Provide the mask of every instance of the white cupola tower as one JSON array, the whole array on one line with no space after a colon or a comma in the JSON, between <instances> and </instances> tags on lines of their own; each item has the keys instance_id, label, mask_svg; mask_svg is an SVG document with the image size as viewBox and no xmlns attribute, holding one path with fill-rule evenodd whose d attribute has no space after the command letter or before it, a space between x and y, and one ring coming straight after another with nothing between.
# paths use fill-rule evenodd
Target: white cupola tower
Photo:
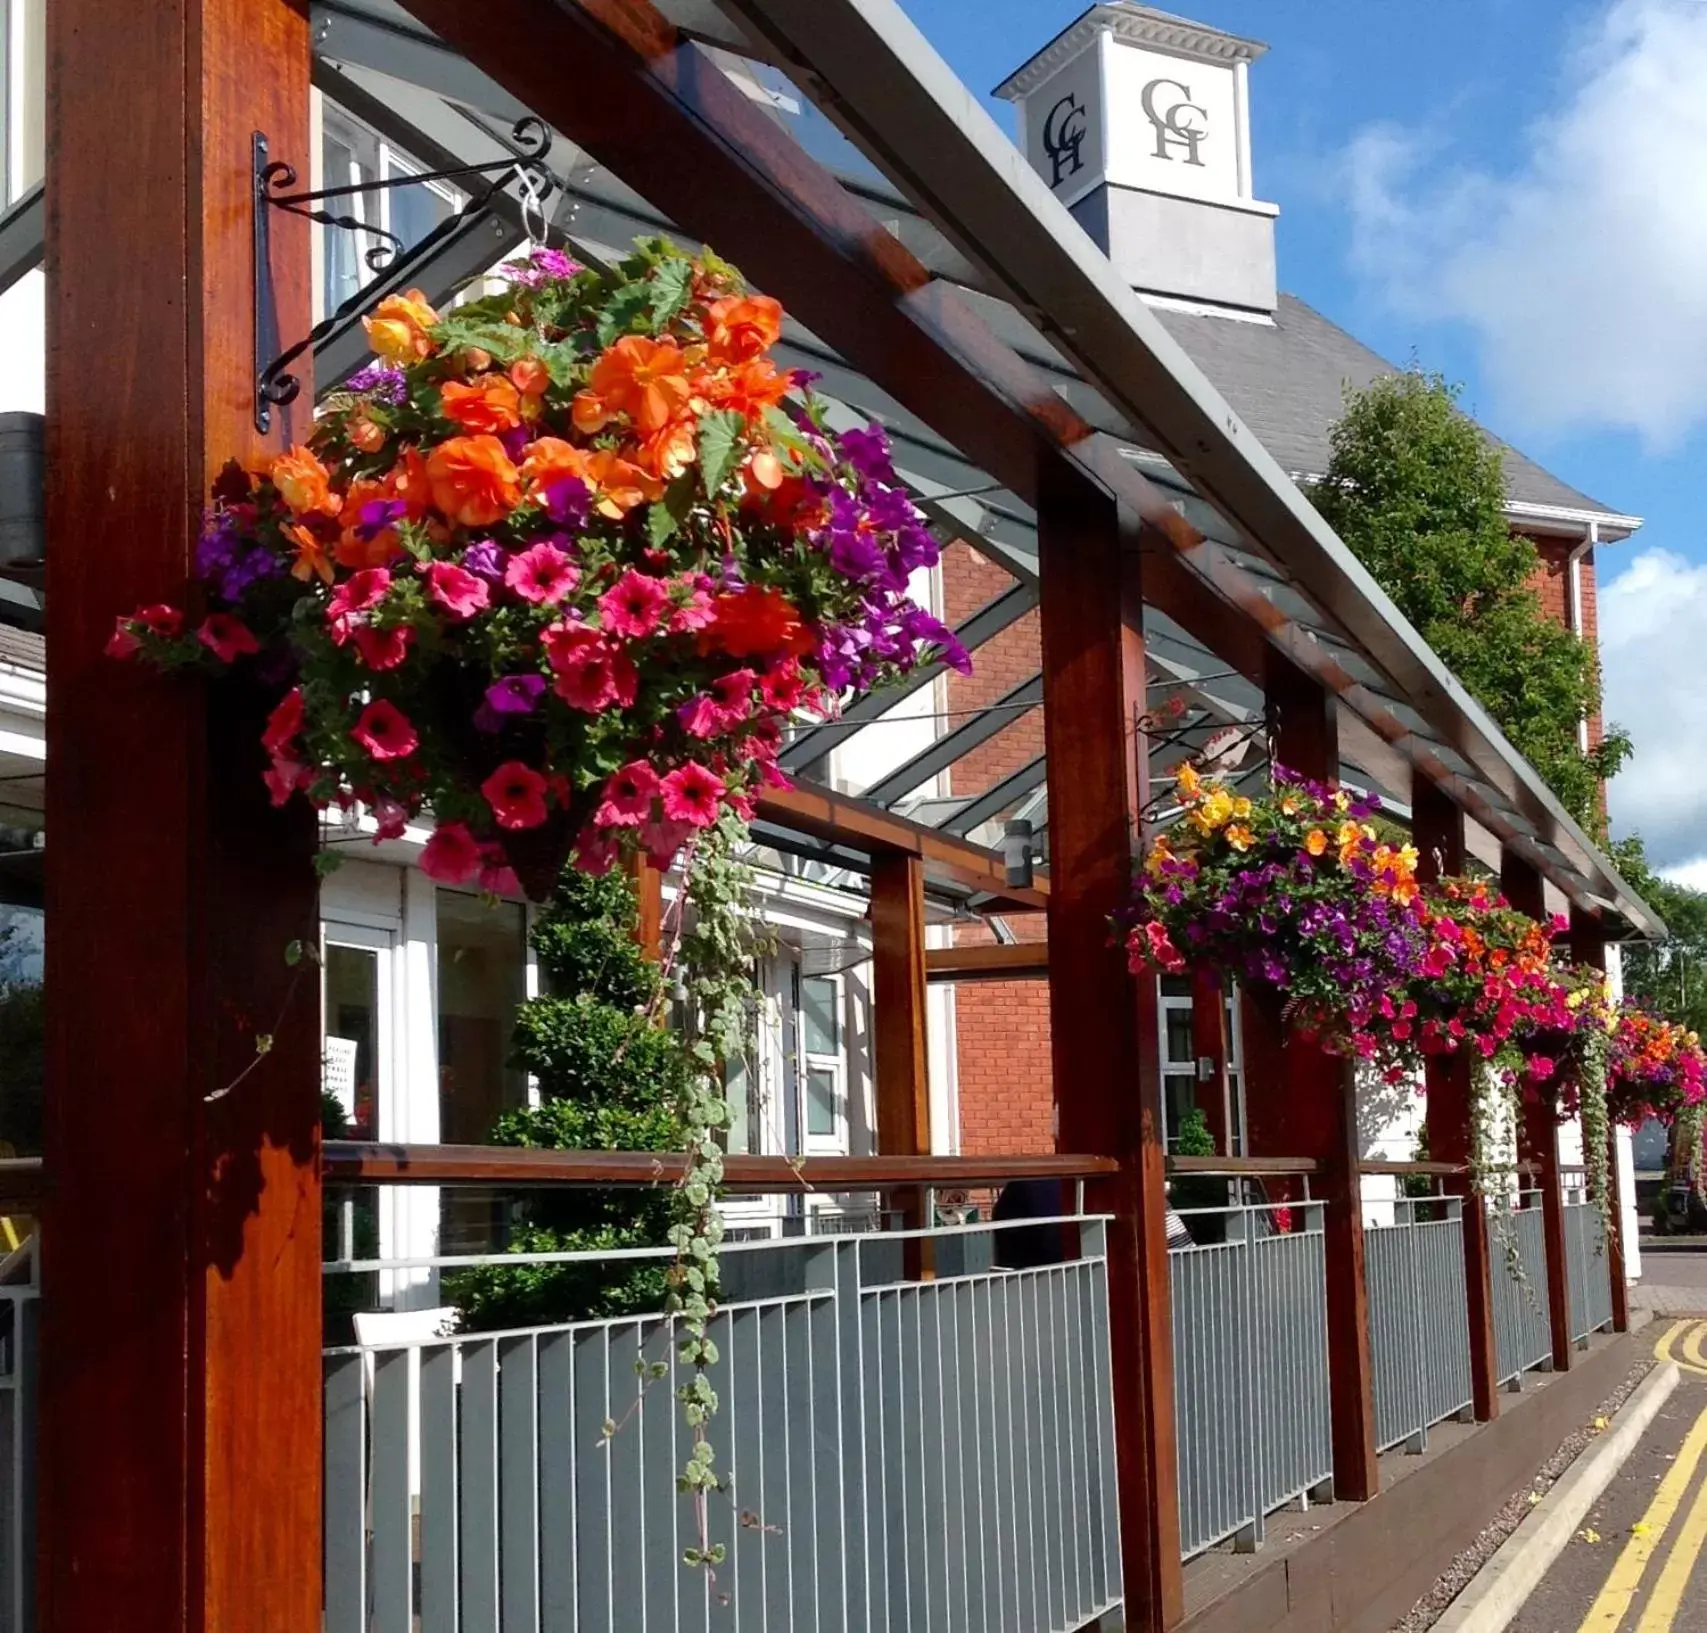
<instances>
[{"instance_id":1,"label":"white cupola tower","mask_svg":"<svg viewBox=\"0 0 1707 1633\"><path fill-rule=\"evenodd\" d=\"M1249 313L1271 314L1276 304L1274 224L1278 209L1253 197L1247 68L1267 47L1127 0L1093 6L997 88L996 94L1019 104L1022 144L1031 163L1133 287L1144 292Z\"/></svg>"}]
</instances>

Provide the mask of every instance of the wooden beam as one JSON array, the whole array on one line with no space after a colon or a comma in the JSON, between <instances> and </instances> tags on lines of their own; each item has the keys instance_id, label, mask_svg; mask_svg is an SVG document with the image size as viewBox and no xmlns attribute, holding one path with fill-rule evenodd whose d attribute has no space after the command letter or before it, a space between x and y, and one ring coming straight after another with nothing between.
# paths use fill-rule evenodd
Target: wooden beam
<instances>
[{"instance_id":1,"label":"wooden beam","mask_svg":"<svg viewBox=\"0 0 1707 1633\"><path fill-rule=\"evenodd\" d=\"M919 856L927 865L927 870L992 896L994 908L1036 913L1046 906L1049 887L1047 876L1039 876L1031 888L1009 887L1001 856L971 842L894 814L863 801L811 785L800 785L790 790L769 792L759 798L757 813L762 820L826 842L843 844L875 856L886 853Z\"/></svg>"},{"instance_id":2,"label":"wooden beam","mask_svg":"<svg viewBox=\"0 0 1707 1633\"><path fill-rule=\"evenodd\" d=\"M298 1633L321 1619L319 997L313 961L286 966L290 940L316 941L315 821L304 804L273 812L260 782L262 701L103 657L116 615L148 602L184 603L207 485L229 457L253 464L266 452L253 427L252 134L306 176L311 152L307 10L282 0L190 0L128 12L120 28L103 0L58 0L48 11L47 429L48 769L47 951L46 1158L53 1180L42 1241L39 1626L47 1633L123 1627L133 1633ZM272 219L273 332L282 347L308 331L313 263L306 221L277 212ZM275 447L307 436L313 393L306 386L297 406L275 411Z\"/></svg>"},{"instance_id":3,"label":"wooden beam","mask_svg":"<svg viewBox=\"0 0 1707 1633\"><path fill-rule=\"evenodd\" d=\"M873 937L873 975L872 1020L878 1150L885 1155L926 1155L932 1150L926 1020L924 872L922 860L913 856L887 855L875 858L871 882L870 914Z\"/></svg>"},{"instance_id":4,"label":"wooden beam","mask_svg":"<svg viewBox=\"0 0 1707 1633\"><path fill-rule=\"evenodd\" d=\"M635 890L637 916L635 936L645 957L655 963L663 957L663 873L643 855L635 854L628 860L627 869Z\"/></svg>"},{"instance_id":5,"label":"wooden beam","mask_svg":"<svg viewBox=\"0 0 1707 1633\"><path fill-rule=\"evenodd\" d=\"M1279 1052L1282 1075L1270 1081L1286 1096L1285 1111L1271 1110L1265 1122L1285 1121L1291 1146L1319 1157L1324 1167L1319 1193L1324 1203L1330 1402L1336 1495L1362 1501L1374 1496L1380 1484L1376 1443L1354 1072L1350 1062L1295 1037L1287 1037ZM1274 763L1324 784L1336 784L1340 770L1335 698L1311 678L1277 656L1270 663L1265 698ZM1252 1010L1269 1009L1269 1030L1278 1034L1280 1023L1271 1006L1252 1002Z\"/></svg>"},{"instance_id":6,"label":"wooden beam","mask_svg":"<svg viewBox=\"0 0 1707 1633\"><path fill-rule=\"evenodd\" d=\"M681 1153L557 1150L487 1146L330 1141L324 1145L324 1174L328 1184L504 1187L518 1190L564 1186L645 1186L676 1183L685 1174L687 1159ZM724 1172L730 1189L773 1193L828 1192L911 1186L967 1187L1023 1179L1079 1180L1117 1173L1119 1164L1106 1156L1063 1153L1013 1155L821 1157L729 1155Z\"/></svg>"},{"instance_id":7,"label":"wooden beam","mask_svg":"<svg viewBox=\"0 0 1707 1633\"><path fill-rule=\"evenodd\" d=\"M1487 1206L1466 1174L1448 1179L1449 1190L1463 1198L1462 1213L1473 1412L1479 1421L1491 1421L1499 1412L1498 1370ZM1474 1112L1470 1060L1462 1050L1452 1055L1431 1055L1425 1059L1426 1123L1430 1160L1461 1166L1470 1162ZM1465 872L1465 825L1462 811L1425 777L1416 776L1412 788L1412 834L1419 855L1418 876L1426 883Z\"/></svg>"},{"instance_id":8,"label":"wooden beam","mask_svg":"<svg viewBox=\"0 0 1707 1633\"><path fill-rule=\"evenodd\" d=\"M1536 1166L1532 1181L1541 1194L1547 1280L1547 1300L1554 1370L1569 1370L1574 1356L1569 1308L1568 1262L1565 1245L1562 1184L1557 1115L1552 1105L1526 1094L1522 1102L1518 1134L1518 1157ZM1513 907L1542 923L1548 922L1543 879L1531 863L1508 848L1501 849L1500 889Z\"/></svg>"},{"instance_id":9,"label":"wooden beam","mask_svg":"<svg viewBox=\"0 0 1707 1633\"><path fill-rule=\"evenodd\" d=\"M1606 1157L1608 1232L1607 1251L1614 1332L1626 1332L1629 1325L1629 1293L1626 1265L1622 1187L1616 1127L1608 1127ZM1570 916L1571 955L1574 961L1604 974L1606 967L1606 939L1604 930L1597 919L1573 905Z\"/></svg>"},{"instance_id":10,"label":"wooden beam","mask_svg":"<svg viewBox=\"0 0 1707 1633\"><path fill-rule=\"evenodd\" d=\"M963 946L927 949L925 956L926 977L929 982L973 982L1047 978L1049 965L1048 943L1044 941L1009 944Z\"/></svg>"},{"instance_id":11,"label":"wooden beam","mask_svg":"<svg viewBox=\"0 0 1707 1633\"><path fill-rule=\"evenodd\" d=\"M1049 780L1054 789L1074 791L1051 805L1052 890L1049 902L1050 1006L1053 1077L1060 1144L1117 1157L1119 1177L1098 1185L1092 1205L1109 1213L1109 1287L1116 1443L1127 1622L1134 1627L1166 1628L1183 1614L1156 981L1132 979L1108 931L1109 919L1129 899L1133 854L1147 792L1148 758L1136 728L1145 705L1142 599L1135 523L1106 496L1049 463L1040 474L1041 619Z\"/></svg>"}]
</instances>

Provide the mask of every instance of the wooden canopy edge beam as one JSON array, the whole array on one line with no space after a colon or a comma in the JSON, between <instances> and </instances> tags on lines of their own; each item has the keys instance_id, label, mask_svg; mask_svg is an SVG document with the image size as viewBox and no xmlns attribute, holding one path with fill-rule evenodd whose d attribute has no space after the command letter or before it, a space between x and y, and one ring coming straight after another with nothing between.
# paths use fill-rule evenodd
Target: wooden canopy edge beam
<instances>
[{"instance_id":1,"label":"wooden canopy edge beam","mask_svg":"<svg viewBox=\"0 0 1707 1633\"><path fill-rule=\"evenodd\" d=\"M769 792L758 801L758 815L768 823L827 842L842 844L872 853L918 856L929 869L990 895L994 905L1027 912L1043 911L1048 899L1048 880L1040 875L1030 888L1008 886L1001 858L981 846L893 814L865 801L811 786L797 786L790 790Z\"/></svg>"},{"instance_id":2,"label":"wooden canopy edge beam","mask_svg":"<svg viewBox=\"0 0 1707 1633\"><path fill-rule=\"evenodd\" d=\"M1322 1165L1317 1159L1300 1157L1246 1157L1207 1156L1199 1157L1173 1155L1166 1158L1166 1169L1169 1174L1197 1174L1231 1177L1314 1175L1322 1171Z\"/></svg>"},{"instance_id":3,"label":"wooden canopy edge beam","mask_svg":"<svg viewBox=\"0 0 1707 1633\"><path fill-rule=\"evenodd\" d=\"M681 1153L547 1150L477 1146L327 1141L322 1148L323 1181L340 1186L375 1184L450 1186L644 1186L681 1181L687 1161ZM982 1156L790 1157L729 1155L725 1160L725 1180L730 1189L764 1192L839 1192L907 1186L965 1187L1025 1179L1077 1180L1113 1172L1114 1160L1092 1155L1025 1154Z\"/></svg>"},{"instance_id":4,"label":"wooden canopy edge beam","mask_svg":"<svg viewBox=\"0 0 1707 1633\"><path fill-rule=\"evenodd\" d=\"M925 956L926 977L929 982L969 982L1048 978L1048 942L1023 942L1009 945L982 945L927 949Z\"/></svg>"},{"instance_id":5,"label":"wooden canopy edge beam","mask_svg":"<svg viewBox=\"0 0 1707 1633\"><path fill-rule=\"evenodd\" d=\"M1378 586L1158 320L1120 279L1105 257L1069 224L1065 209L893 0L823 0L809 7L786 0L720 0L833 120L1020 311L1028 313L1063 358L1129 418L1245 534L1271 551L1282 540L1287 571L1403 686L1436 728L1523 816L1580 857L1605 894L1628 904L1649 935L1664 928Z\"/></svg>"}]
</instances>

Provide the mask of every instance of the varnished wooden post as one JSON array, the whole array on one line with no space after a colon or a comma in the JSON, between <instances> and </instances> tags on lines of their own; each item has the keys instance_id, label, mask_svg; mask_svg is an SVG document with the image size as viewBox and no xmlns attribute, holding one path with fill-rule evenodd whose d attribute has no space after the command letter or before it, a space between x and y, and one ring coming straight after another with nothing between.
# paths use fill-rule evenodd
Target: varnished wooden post
<instances>
[{"instance_id":1,"label":"varnished wooden post","mask_svg":"<svg viewBox=\"0 0 1707 1633\"><path fill-rule=\"evenodd\" d=\"M1135 533L1112 500L1049 462L1044 469L1039 504L1045 724L1050 790L1049 971L1053 1081L1061 1149L1117 1157L1121 1174L1096 1188L1090 1205L1113 1215L1108 1234L1112 1370L1126 1621L1133 1629L1169 1628L1183 1616L1156 981L1131 978L1109 933L1110 916L1130 899L1132 859L1147 789L1147 756L1136 726L1144 707L1145 677L1139 568Z\"/></svg>"},{"instance_id":2,"label":"varnished wooden post","mask_svg":"<svg viewBox=\"0 0 1707 1633\"><path fill-rule=\"evenodd\" d=\"M1606 1167L1607 1253L1614 1332L1627 1332L1629 1323L1628 1286L1623 1232L1624 1220L1616 1128L1609 1126L1607 1132ZM1573 904L1570 931L1571 955L1575 962L1604 973L1606 968L1606 936L1599 922Z\"/></svg>"},{"instance_id":3,"label":"varnished wooden post","mask_svg":"<svg viewBox=\"0 0 1707 1633\"><path fill-rule=\"evenodd\" d=\"M1220 970L1202 963L1192 970L1192 1020L1195 1104L1204 1114L1216 1154L1231 1155L1231 1103L1227 1054L1226 989ZM1200 1076L1205 1060L1210 1064L1208 1077Z\"/></svg>"},{"instance_id":4,"label":"varnished wooden post","mask_svg":"<svg viewBox=\"0 0 1707 1633\"><path fill-rule=\"evenodd\" d=\"M57 0L48 10L47 413L48 914L46 1163L54 1185L43 1233L39 1587L43 1633L299 1633L321 1621L319 988L312 960L287 965L288 942L316 943L315 824L305 805L273 812L260 781L262 702L103 657L116 615L148 602L185 603L200 510L219 466L307 436L313 391L276 413L269 443L254 428L253 143L264 131L270 157L310 168L307 9L275 0L192 0L115 12L100 0ZM308 224L275 212L271 225L274 308L267 326L282 350L310 327Z\"/></svg>"},{"instance_id":5,"label":"varnished wooden post","mask_svg":"<svg viewBox=\"0 0 1707 1633\"><path fill-rule=\"evenodd\" d=\"M1498 1416L1498 1364L1493 1308L1488 1208L1468 1175L1449 1180L1448 1190L1461 1197L1470 1360L1474 1414L1482 1422ZM1470 1058L1461 1050L1453 1055L1431 1055L1425 1060L1427 1148L1431 1160L1468 1166L1471 1157L1473 1105ZM1413 780L1413 838L1419 854L1418 877L1427 882L1464 873L1465 857L1463 812L1433 783L1418 773Z\"/></svg>"},{"instance_id":6,"label":"varnished wooden post","mask_svg":"<svg viewBox=\"0 0 1707 1633\"><path fill-rule=\"evenodd\" d=\"M1282 1051L1287 1111L1283 1123L1300 1150L1275 1154L1312 1156L1322 1164L1320 1195L1324 1202L1330 1398L1336 1496L1362 1501L1375 1495L1379 1481L1375 1430L1354 1071L1351 1062L1293 1038ZM1338 783L1339 757L1334 701L1324 689L1278 656L1272 659L1265 689L1272 754L1277 765L1322 783Z\"/></svg>"},{"instance_id":7,"label":"varnished wooden post","mask_svg":"<svg viewBox=\"0 0 1707 1633\"><path fill-rule=\"evenodd\" d=\"M628 862L627 867L635 892L637 914L635 936L645 957L656 963L663 956L663 873L643 855L636 853Z\"/></svg>"},{"instance_id":8,"label":"varnished wooden post","mask_svg":"<svg viewBox=\"0 0 1707 1633\"><path fill-rule=\"evenodd\" d=\"M1541 1194L1548 1287L1548 1308L1553 1367L1560 1372L1571 1368L1573 1349L1569 1308L1568 1264L1565 1247L1562 1179L1560 1171L1557 1114L1550 1103L1526 1095L1522 1102L1518 1142L1520 1159L1536 1166L1531 1181ZM1548 919L1543 881L1534 866L1509 849L1501 849L1501 890L1513 907L1544 924Z\"/></svg>"},{"instance_id":9,"label":"varnished wooden post","mask_svg":"<svg viewBox=\"0 0 1707 1633\"><path fill-rule=\"evenodd\" d=\"M873 857L870 913L873 937L872 1025L878 1150L885 1155L926 1155L931 1149L926 1003L924 872L920 857L888 852ZM908 1191L900 1196L902 1222L912 1230L930 1225L923 1191ZM927 1243L909 1238L903 1260L908 1277L929 1276L933 1266Z\"/></svg>"}]
</instances>

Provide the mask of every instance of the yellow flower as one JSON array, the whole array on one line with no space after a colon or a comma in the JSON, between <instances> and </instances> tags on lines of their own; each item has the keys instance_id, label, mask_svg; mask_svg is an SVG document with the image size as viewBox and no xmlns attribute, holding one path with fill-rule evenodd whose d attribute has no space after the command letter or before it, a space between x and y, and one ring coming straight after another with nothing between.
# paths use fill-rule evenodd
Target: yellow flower
<instances>
[{"instance_id":1,"label":"yellow flower","mask_svg":"<svg viewBox=\"0 0 1707 1633\"><path fill-rule=\"evenodd\" d=\"M1296 795L1288 794L1281 797L1280 808L1283 814L1289 816L1296 816L1303 808L1303 803Z\"/></svg>"},{"instance_id":2,"label":"yellow flower","mask_svg":"<svg viewBox=\"0 0 1707 1633\"><path fill-rule=\"evenodd\" d=\"M1362 836L1360 826L1354 822L1348 821L1341 824L1337 833L1337 844L1343 849L1356 846Z\"/></svg>"},{"instance_id":3,"label":"yellow flower","mask_svg":"<svg viewBox=\"0 0 1707 1633\"><path fill-rule=\"evenodd\" d=\"M1325 853L1328 845L1328 836L1321 828L1311 829L1305 839L1305 847L1310 855L1319 857Z\"/></svg>"},{"instance_id":4,"label":"yellow flower","mask_svg":"<svg viewBox=\"0 0 1707 1633\"><path fill-rule=\"evenodd\" d=\"M1333 803L1335 809L1342 812L1348 809L1350 804L1350 799L1347 793L1341 789L1334 793Z\"/></svg>"},{"instance_id":5,"label":"yellow flower","mask_svg":"<svg viewBox=\"0 0 1707 1633\"><path fill-rule=\"evenodd\" d=\"M1192 814L1192 821L1205 833L1215 832L1232 817L1232 800L1224 789L1217 787L1202 799Z\"/></svg>"},{"instance_id":6,"label":"yellow flower","mask_svg":"<svg viewBox=\"0 0 1707 1633\"><path fill-rule=\"evenodd\" d=\"M1418 861L1419 854L1415 846L1410 844L1404 844L1397 854L1401 866L1407 873L1414 870Z\"/></svg>"},{"instance_id":7,"label":"yellow flower","mask_svg":"<svg viewBox=\"0 0 1707 1633\"><path fill-rule=\"evenodd\" d=\"M1176 775L1177 787L1182 796L1193 797L1198 793L1200 785L1200 776L1196 769L1189 761L1179 767Z\"/></svg>"},{"instance_id":8,"label":"yellow flower","mask_svg":"<svg viewBox=\"0 0 1707 1633\"><path fill-rule=\"evenodd\" d=\"M1233 815L1242 820L1250 818L1253 809L1251 800L1247 797L1239 796L1233 800Z\"/></svg>"},{"instance_id":9,"label":"yellow flower","mask_svg":"<svg viewBox=\"0 0 1707 1633\"><path fill-rule=\"evenodd\" d=\"M1250 830L1234 822L1225 829L1225 839L1236 850L1242 852L1248 849L1254 840L1254 836Z\"/></svg>"}]
</instances>

